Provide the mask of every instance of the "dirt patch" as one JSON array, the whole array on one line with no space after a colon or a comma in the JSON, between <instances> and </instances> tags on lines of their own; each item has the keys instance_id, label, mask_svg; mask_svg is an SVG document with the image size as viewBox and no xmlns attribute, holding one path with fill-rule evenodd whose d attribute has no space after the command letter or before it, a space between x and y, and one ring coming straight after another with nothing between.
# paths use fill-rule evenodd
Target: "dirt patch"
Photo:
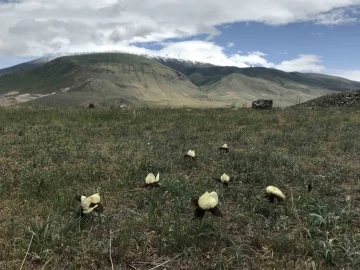
<instances>
[{"instance_id":1,"label":"dirt patch","mask_svg":"<svg viewBox=\"0 0 360 270\"><path fill-rule=\"evenodd\" d=\"M33 94L27 93L23 94L19 94L19 92L15 91L11 91L7 93L6 94L0 95L0 107L5 107L12 106L29 101L47 96L53 95L57 93L55 92L54 92L50 94L44 94L46 95L40 94Z\"/></svg>"}]
</instances>

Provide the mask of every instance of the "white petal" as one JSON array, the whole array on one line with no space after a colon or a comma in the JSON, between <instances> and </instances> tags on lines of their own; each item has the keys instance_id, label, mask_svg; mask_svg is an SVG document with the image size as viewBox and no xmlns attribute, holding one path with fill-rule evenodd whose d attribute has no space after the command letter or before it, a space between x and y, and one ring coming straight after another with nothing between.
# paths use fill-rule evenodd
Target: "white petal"
<instances>
[{"instance_id":1,"label":"white petal","mask_svg":"<svg viewBox=\"0 0 360 270\"><path fill-rule=\"evenodd\" d=\"M158 182L159 180L159 172L158 172L155 179L155 182Z\"/></svg>"},{"instance_id":2,"label":"white petal","mask_svg":"<svg viewBox=\"0 0 360 270\"><path fill-rule=\"evenodd\" d=\"M97 206L98 208L98 205L93 206L95 207L89 207L85 209L83 209L83 213L87 214L88 213L92 212Z\"/></svg>"},{"instance_id":3,"label":"white petal","mask_svg":"<svg viewBox=\"0 0 360 270\"><path fill-rule=\"evenodd\" d=\"M156 181L155 177L153 173L149 173L146 178L145 181L146 184L150 184L155 182Z\"/></svg>"},{"instance_id":4,"label":"white petal","mask_svg":"<svg viewBox=\"0 0 360 270\"><path fill-rule=\"evenodd\" d=\"M220 178L221 182L224 183L225 182L226 183L230 181L230 177L228 175L224 173Z\"/></svg>"},{"instance_id":5,"label":"white petal","mask_svg":"<svg viewBox=\"0 0 360 270\"><path fill-rule=\"evenodd\" d=\"M99 193L96 193L88 197L91 201L91 203L99 203L100 201L100 197Z\"/></svg>"},{"instance_id":6,"label":"white petal","mask_svg":"<svg viewBox=\"0 0 360 270\"><path fill-rule=\"evenodd\" d=\"M269 186L266 189L266 191L268 194L272 194L282 199L285 199L285 196L277 187L273 186Z\"/></svg>"},{"instance_id":7,"label":"white petal","mask_svg":"<svg viewBox=\"0 0 360 270\"><path fill-rule=\"evenodd\" d=\"M81 206L83 210L85 210L89 208L91 203L92 203L91 198L89 197L87 197L81 201Z\"/></svg>"},{"instance_id":8,"label":"white petal","mask_svg":"<svg viewBox=\"0 0 360 270\"><path fill-rule=\"evenodd\" d=\"M228 148L228 145L227 144L223 144L221 148L226 149Z\"/></svg>"},{"instance_id":9,"label":"white petal","mask_svg":"<svg viewBox=\"0 0 360 270\"><path fill-rule=\"evenodd\" d=\"M218 203L218 194L214 191L209 194L209 195L216 200L216 205L215 203L214 208Z\"/></svg>"}]
</instances>

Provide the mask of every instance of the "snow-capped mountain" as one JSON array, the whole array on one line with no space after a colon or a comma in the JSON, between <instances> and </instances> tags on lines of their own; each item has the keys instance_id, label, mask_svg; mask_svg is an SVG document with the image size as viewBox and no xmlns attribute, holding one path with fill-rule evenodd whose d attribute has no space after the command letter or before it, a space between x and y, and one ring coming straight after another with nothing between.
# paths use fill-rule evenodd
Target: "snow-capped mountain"
<instances>
[{"instance_id":1,"label":"snow-capped mountain","mask_svg":"<svg viewBox=\"0 0 360 270\"><path fill-rule=\"evenodd\" d=\"M191 60L191 57L185 53L179 52L173 52L169 53L165 53L163 56L140 53L130 53L131 54L137 55L145 57L156 60L162 63L167 63L173 61L180 63L187 66L195 66L193 65L202 66L208 66L211 61L210 60L213 60L211 55L207 55L206 59L210 59L208 63ZM113 50L109 51L103 51L101 52L97 51L93 52L71 53L57 53L42 57L33 61L34 63L38 64L44 64L53 60L60 57L66 56L79 55L99 53L127 53L129 52L124 51Z\"/></svg>"}]
</instances>

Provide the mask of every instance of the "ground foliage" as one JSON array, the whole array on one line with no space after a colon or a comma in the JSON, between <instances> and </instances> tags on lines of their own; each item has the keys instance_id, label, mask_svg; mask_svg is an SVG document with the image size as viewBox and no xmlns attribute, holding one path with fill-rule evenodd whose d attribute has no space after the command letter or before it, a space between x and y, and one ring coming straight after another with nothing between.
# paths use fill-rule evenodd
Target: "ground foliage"
<instances>
[{"instance_id":1,"label":"ground foliage","mask_svg":"<svg viewBox=\"0 0 360 270\"><path fill-rule=\"evenodd\" d=\"M187 109L67 109L9 108L0 110L0 195L2 199L0 210L0 269L19 269L24 260L23 269L273 269L357 269L360 264L358 190L360 182L360 143L359 139L360 125L359 108L340 108L257 111L249 109L211 109L207 110ZM216 191L219 195L219 207L225 217L219 218L207 213L202 223L193 218L192 198L200 196L206 191ZM73 198L78 194L90 195L100 190L105 211L100 217L94 213L79 218L79 202ZM276 185L287 196L284 203L269 204L264 197L266 185ZM145 189L139 188L149 172L160 173L161 188ZM212 178L219 177L224 173L234 177L227 188ZM311 199L306 201L305 190L310 180L314 184ZM184 159L184 153L193 148L198 156L194 159ZM217 149L225 142L231 148L228 153Z\"/></svg>"}]
</instances>

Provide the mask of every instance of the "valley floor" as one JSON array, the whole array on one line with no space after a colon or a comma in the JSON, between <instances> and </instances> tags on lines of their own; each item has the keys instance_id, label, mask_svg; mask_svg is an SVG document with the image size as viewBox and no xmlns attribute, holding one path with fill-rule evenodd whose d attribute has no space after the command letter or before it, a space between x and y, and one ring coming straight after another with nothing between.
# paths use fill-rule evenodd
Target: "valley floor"
<instances>
[{"instance_id":1,"label":"valley floor","mask_svg":"<svg viewBox=\"0 0 360 270\"><path fill-rule=\"evenodd\" d=\"M0 108L0 196L2 200L0 211L0 269L51 269L305 269L355 269L360 267L360 219L358 206L360 178L360 107L354 108L341 108L257 111L249 109L232 110L228 109L66 109ZM194 219L191 199L201 195L206 191L217 191L223 218L215 217L207 213L202 223ZM73 197L78 194L90 195L99 190L105 210L101 217L92 213L84 218L77 218L78 203ZM264 195L266 185L276 185L287 196L284 203L269 204ZM156 189L138 189L149 172L160 173L161 188ZM211 179L226 173L235 177L227 188ZM184 153L193 148L198 156L195 160L184 159ZM313 184L312 197L306 201L306 186L311 180ZM217 149L226 142L231 152L224 153Z\"/></svg>"}]
</instances>

